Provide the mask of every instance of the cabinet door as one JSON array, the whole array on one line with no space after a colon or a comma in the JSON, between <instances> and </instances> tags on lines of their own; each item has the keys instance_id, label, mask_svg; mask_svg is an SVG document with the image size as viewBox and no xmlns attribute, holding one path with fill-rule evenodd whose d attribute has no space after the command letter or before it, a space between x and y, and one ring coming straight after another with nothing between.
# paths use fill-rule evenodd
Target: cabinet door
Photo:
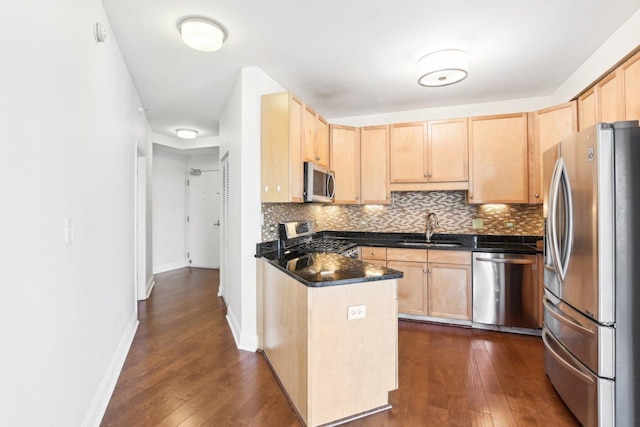
<instances>
[{"instance_id":1,"label":"cabinet door","mask_svg":"<svg viewBox=\"0 0 640 427\"><path fill-rule=\"evenodd\" d=\"M412 183L427 182L425 141L426 133L426 122L419 122L413 123L393 124L390 128L390 148L389 152L390 164L390 183Z\"/></svg>"},{"instance_id":2,"label":"cabinet door","mask_svg":"<svg viewBox=\"0 0 640 427\"><path fill-rule=\"evenodd\" d=\"M465 265L430 263L428 265L428 315L434 317L438 317L467 320L471 320L472 311L471 296L471 266Z\"/></svg>"},{"instance_id":3,"label":"cabinet door","mask_svg":"<svg viewBox=\"0 0 640 427\"><path fill-rule=\"evenodd\" d=\"M623 116L620 103L621 93L620 77L619 79L615 70L596 84L596 103L597 111L596 120L599 122L613 122L622 120Z\"/></svg>"},{"instance_id":4,"label":"cabinet door","mask_svg":"<svg viewBox=\"0 0 640 427\"><path fill-rule=\"evenodd\" d=\"M357 128L335 125L331 125L330 130L330 142L331 164L335 174L336 181L335 198L334 203L339 204L357 204L361 201L359 196L360 182L360 142Z\"/></svg>"},{"instance_id":5,"label":"cabinet door","mask_svg":"<svg viewBox=\"0 0 640 427\"><path fill-rule=\"evenodd\" d=\"M620 66L623 83L623 98L624 120L640 120L640 53L637 54Z\"/></svg>"},{"instance_id":6,"label":"cabinet door","mask_svg":"<svg viewBox=\"0 0 640 427\"><path fill-rule=\"evenodd\" d=\"M292 95L289 101L289 168L290 176L289 180L290 184L290 201L303 203L303 178L304 170L301 150L302 146L302 113L304 106L301 100Z\"/></svg>"},{"instance_id":7,"label":"cabinet door","mask_svg":"<svg viewBox=\"0 0 640 427\"><path fill-rule=\"evenodd\" d=\"M373 126L360 128L360 132L361 198L361 204L387 204L391 202L391 196L389 186L389 167L388 163L389 143L389 126Z\"/></svg>"},{"instance_id":8,"label":"cabinet door","mask_svg":"<svg viewBox=\"0 0 640 427\"><path fill-rule=\"evenodd\" d=\"M387 268L395 269L404 273L403 278L398 279L398 309L399 313L411 314L426 315L426 299L427 295L425 287L426 283L426 275L427 267L426 263L395 261L388 260L387 263Z\"/></svg>"},{"instance_id":9,"label":"cabinet door","mask_svg":"<svg viewBox=\"0 0 640 427\"><path fill-rule=\"evenodd\" d=\"M302 111L302 154L304 161L308 161L317 163L318 159L316 159L316 113L310 106L305 105Z\"/></svg>"},{"instance_id":10,"label":"cabinet door","mask_svg":"<svg viewBox=\"0 0 640 427\"><path fill-rule=\"evenodd\" d=\"M468 181L468 149L467 118L452 120L430 121L427 124L428 133L427 142L427 177L429 182L445 182Z\"/></svg>"},{"instance_id":11,"label":"cabinet door","mask_svg":"<svg viewBox=\"0 0 640 427\"><path fill-rule=\"evenodd\" d=\"M579 126L579 130L585 129L595 124L597 119L596 106L596 99L595 88L592 88L583 94L578 98Z\"/></svg>"},{"instance_id":12,"label":"cabinet door","mask_svg":"<svg viewBox=\"0 0 640 427\"><path fill-rule=\"evenodd\" d=\"M333 167L330 162L330 145L329 126L327 121L317 114L316 119L315 157L317 163L328 169Z\"/></svg>"},{"instance_id":13,"label":"cabinet door","mask_svg":"<svg viewBox=\"0 0 640 427\"><path fill-rule=\"evenodd\" d=\"M532 127L533 141L530 141L530 152L531 156L530 160L529 191L529 203L536 204L543 202L542 157L545 151L564 139L570 136L578 130L577 115L577 104L575 100L567 103L538 111L532 114Z\"/></svg>"},{"instance_id":14,"label":"cabinet door","mask_svg":"<svg viewBox=\"0 0 640 427\"><path fill-rule=\"evenodd\" d=\"M290 93L285 92L262 96L261 117L261 202L302 202L302 176L303 172L300 148L301 140L301 124L302 102Z\"/></svg>"},{"instance_id":15,"label":"cabinet door","mask_svg":"<svg viewBox=\"0 0 640 427\"><path fill-rule=\"evenodd\" d=\"M469 118L470 164L470 179L468 196L470 203L528 203L528 152L527 117L525 113L508 115Z\"/></svg>"}]
</instances>

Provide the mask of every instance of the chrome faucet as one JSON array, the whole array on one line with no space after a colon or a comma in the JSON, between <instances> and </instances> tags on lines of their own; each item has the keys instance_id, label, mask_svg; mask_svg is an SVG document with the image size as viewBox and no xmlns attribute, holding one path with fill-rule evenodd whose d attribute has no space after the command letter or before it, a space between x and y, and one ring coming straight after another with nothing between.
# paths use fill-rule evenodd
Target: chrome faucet
<instances>
[{"instance_id":1,"label":"chrome faucet","mask_svg":"<svg viewBox=\"0 0 640 427\"><path fill-rule=\"evenodd\" d=\"M427 216L426 231L425 235L426 239L426 242L431 242L431 238L435 230L435 229L439 228L438 220L437 216L434 212L430 212Z\"/></svg>"}]
</instances>

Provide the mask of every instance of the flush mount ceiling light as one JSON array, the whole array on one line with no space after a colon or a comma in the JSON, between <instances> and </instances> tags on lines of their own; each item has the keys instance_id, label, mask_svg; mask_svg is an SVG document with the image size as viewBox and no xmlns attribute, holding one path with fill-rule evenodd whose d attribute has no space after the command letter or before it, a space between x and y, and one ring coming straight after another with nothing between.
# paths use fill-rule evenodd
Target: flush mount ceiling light
<instances>
[{"instance_id":1,"label":"flush mount ceiling light","mask_svg":"<svg viewBox=\"0 0 640 427\"><path fill-rule=\"evenodd\" d=\"M450 85L458 82L466 78L468 74L468 64L467 55L464 51L455 49L448 49L434 52L424 56L419 60L417 65L418 77L418 83L423 86L430 87L434 87Z\"/></svg>"},{"instance_id":2,"label":"flush mount ceiling light","mask_svg":"<svg viewBox=\"0 0 640 427\"><path fill-rule=\"evenodd\" d=\"M193 129L184 128L180 128L175 130L176 133L179 138L188 139L195 139L199 132Z\"/></svg>"},{"instance_id":3,"label":"flush mount ceiling light","mask_svg":"<svg viewBox=\"0 0 640 427\"><path fill-rule=\"evenodd\" d=\"M181 35L183 42L194 49L207 52L217 51L221 48L223 43L226 38L227 34L226 30L221 25L214 21L206 18L196 17L188 17L180 20L177 25Z\"/></svg>"}]
</instances>

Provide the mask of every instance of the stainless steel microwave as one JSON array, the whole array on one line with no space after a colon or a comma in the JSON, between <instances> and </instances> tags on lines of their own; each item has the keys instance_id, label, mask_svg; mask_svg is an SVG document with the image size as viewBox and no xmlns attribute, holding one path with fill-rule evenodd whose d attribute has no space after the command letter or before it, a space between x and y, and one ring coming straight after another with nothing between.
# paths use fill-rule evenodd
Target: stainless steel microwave
<instances>
[{"instance_id":1,"label":"stainless steel microwave","mask_svg":"<svg viewBox=\"0 0 640 427\"><path fill-rule=\"evenodd\" d=\"M321 166L311 162L304 162L304 202L319 202L332 203L335 195L335 179L333 171L327 169Z\"/></svg>"}]
</instances>

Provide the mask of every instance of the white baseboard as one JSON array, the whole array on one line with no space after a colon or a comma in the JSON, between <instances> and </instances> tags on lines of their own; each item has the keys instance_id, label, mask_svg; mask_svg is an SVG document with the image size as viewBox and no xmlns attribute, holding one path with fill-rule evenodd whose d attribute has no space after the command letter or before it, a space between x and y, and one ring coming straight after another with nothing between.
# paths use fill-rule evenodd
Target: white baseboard
<instances>
[{"instance_id":1,"label":"white baseboard","mask_svg":"<svg viewBox=\"0 0 640 427\"><path fill-rule=\"evenodd\" d=\"M166 264L159 266L155 266L153 270L153 274L156 274L182 268L189 266L188 260L182 260L182 261Z\"/></svg>"},{"instance_id":2,"label":"white baseboard","mask_svg":"<svg viewBox=\"0 0 640 427\"><path fill-rule=\"evenodd\" d=\"M247 351L254 352L258 349L258 338L257 334L248 334L243 332L232 309L227 305L227 314L226 318L229 325L235 342L238 349Z\"/></svg>"},{"instance_id":3,"label":"white baseboard","mask_svg":"<svg viewBox=\"0 0 640 427\"><path fill-rule=\"evenodd\" d=\"M130 348L133 342L139 323L136 312L134 312L122 336L106 372L96 392L89 408L85 416L82 426L89 427L99 426L109 403Z\"/></svg>"},{"instance_id":4,"label":"white baseboard","mask_svg":"<svg viewBox=\"0 0 640 427\"><path fill-rule=\"evenodd\" d=\"M197 268L212 269L220 269L220 267L219 265L211 264L199 264L193 263L188 265L191 267Z\"/></svg>"},{"instance_id":5,"label":"white baseboard","mask_svg":"<svg viewBox=\"0 0 640 427\"><path fill-rule=\"evenodd\" d=\"M231 307L227 306L227 314L226 316L227 322L231 330L232 334L237 347L239 348L240 336L241 329L234 312Z\"/></svg>"},{"instance_id":6,"label":"white baseboard","mask_svg":"<svg viewBox=\"0 0 640 427\"><path fill-rule=\"evenodd\" d=\"M146 285L147 292L146 294L146 298L144 299L148 299L150 297L152 290L155 285L155 282L154 277L152 274Z\"/></svg>"}]
</instances>

